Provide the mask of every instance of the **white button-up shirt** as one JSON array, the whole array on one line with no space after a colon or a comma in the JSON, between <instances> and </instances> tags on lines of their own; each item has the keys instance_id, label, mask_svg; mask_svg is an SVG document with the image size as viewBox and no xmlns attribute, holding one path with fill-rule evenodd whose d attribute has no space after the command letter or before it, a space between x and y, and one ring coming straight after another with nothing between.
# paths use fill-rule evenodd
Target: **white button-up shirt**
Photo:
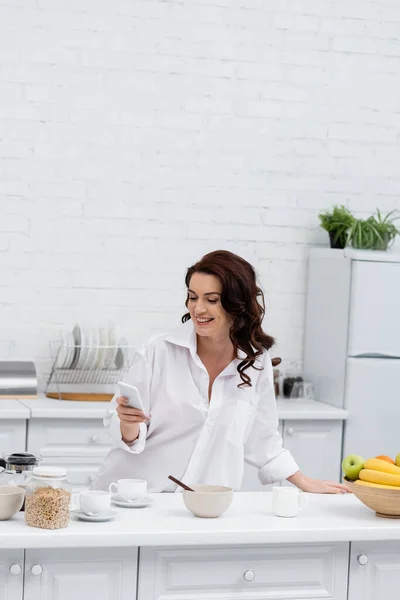
<instances>
[{"instance_id":1,"label":"white button-up shirt","mask_svg":"<svg viewBox=\"0 0 400 600\"><path fill-rule=\"evenodd\" d=\"M237 387L241 382L237 367L242 358L233 360L218 376L213 383L210 402L208 402L209 375L197 353L197 339L193 323L189 321L175 330L152 341L139 353L124 381L136 386L140 392L146 413L151 419L149 425L141 424L139 438L129 446L122 441L119 418L115 411L117 394L111 402L104 423L117 447L109 453L92 487L96 489L106 489L111 482L121 478L142 478L147 480L149 492L175 491L177 487L167 478L170 473L187 484L204 483L230 486L237 491L241 486L245 461L258 468L260 481L265 485L283 480L295 473L299 468L290 453L282 447L282 440L278 430L278 417L273 385L273 371L269 354L266 350L256 363L262 370L250 368L246 371L251 377L252 387Z\"/></svg>"}]
</instances>

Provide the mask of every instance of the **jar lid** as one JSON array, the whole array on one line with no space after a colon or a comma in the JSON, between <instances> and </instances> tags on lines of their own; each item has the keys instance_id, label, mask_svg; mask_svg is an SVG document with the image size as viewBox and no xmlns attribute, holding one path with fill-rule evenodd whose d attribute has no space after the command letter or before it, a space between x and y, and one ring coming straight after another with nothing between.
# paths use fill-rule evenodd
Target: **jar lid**
<instances>
[{"instance_id":1,"label":"jar lid","mask_svg":"<svg viewBox=\"0 0 400 600\"><path fill-rule=\"evenodd\" d=\"M66 477L66 469L61 467L45 466L41 466L33 468L33 475L39 477L45 477L61 479Z\"/></svg>"},{"instance_id":2,"label":"jar lid","mask_svg":"<svg viewBox=\"0 0 400 600\"><path fill-rule=\"evenodd\" d=\"M13 453L5 457L8 464L19 466L26 465L38 465L39 459L35 455L27 453Z\"/></svg>"}]
</instances>

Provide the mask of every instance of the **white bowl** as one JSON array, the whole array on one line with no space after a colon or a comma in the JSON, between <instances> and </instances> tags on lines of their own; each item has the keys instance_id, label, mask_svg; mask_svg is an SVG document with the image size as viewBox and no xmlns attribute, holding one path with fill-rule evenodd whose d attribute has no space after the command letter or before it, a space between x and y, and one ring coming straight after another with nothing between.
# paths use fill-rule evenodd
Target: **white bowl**
<instances>
[{"instance_id":1,"label":"white bowl","mask_svg":"<svg viewBox=\"0 0 400 600\"><path fill-rule=\"evenodd\" d=\"M8 520L18 512L21 508L23 504L25 495L25 490L20 487L12 485L0 485L0 520Z\"/></svg>"},{"instance_id":2,"label":"white bowl","mask_svg":"<svg viewBox=\"0 0 400 600\"><path fill-rule=\"evenodd\" d=\"M207 518L215 518L221 516L231 505L233 497L233 492L232 488L222 486L199 484L191 486L194 492L183 490L183 499L186 506L196 517Z\"/></svg>"}]
</instances>

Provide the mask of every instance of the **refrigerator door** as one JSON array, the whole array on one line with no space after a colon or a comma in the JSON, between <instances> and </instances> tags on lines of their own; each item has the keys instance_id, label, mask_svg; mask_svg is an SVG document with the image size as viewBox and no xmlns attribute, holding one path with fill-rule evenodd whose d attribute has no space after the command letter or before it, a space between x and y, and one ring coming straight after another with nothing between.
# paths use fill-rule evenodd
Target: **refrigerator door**
<instances>
[{"instance_id":1,"label":"refrigerator door","mask_svg":"<svg viewBox=\"0 0 400 600\"><path fill-rule=\"evenodd\" d=\"M344 427L344 434L343 457L349 454L357 454L362 456L366 459L380 455L389 455L394 459L400 451L400 359L364 358L348 358L347 363L347 375L345 395L345 407L350 412Z\"/></svg>"},{"instance_id":2,"label":"refrigerator door","mask_svg":"<svg viewBox=\"0 0 400 600\"><path fill-rule=\"evenodd\" d=\"M352 268L348 350L348 356L372 355L377 356L400 357L400 263L395 263L352 261Z\"/></svg>"}]
</instances>

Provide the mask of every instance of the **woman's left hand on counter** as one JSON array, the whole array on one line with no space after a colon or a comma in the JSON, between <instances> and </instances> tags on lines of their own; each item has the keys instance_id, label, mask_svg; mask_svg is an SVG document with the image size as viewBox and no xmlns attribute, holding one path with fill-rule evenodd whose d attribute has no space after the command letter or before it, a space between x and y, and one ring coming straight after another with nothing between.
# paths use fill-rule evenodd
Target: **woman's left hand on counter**
<instances>
[{"instance_id":1,"label":"woman's left hand on counter","mask_svg":"<svg viewBox=\"0 0 400 600\"><path fill-rule=\"evenodd\" d=\"M327 494L342 494L349 493L348 488L344 485L334 481L326 480L313 479L304 475L299 471L287 479L289 481L305 492Z\"/></svg>"}]
</instances>

